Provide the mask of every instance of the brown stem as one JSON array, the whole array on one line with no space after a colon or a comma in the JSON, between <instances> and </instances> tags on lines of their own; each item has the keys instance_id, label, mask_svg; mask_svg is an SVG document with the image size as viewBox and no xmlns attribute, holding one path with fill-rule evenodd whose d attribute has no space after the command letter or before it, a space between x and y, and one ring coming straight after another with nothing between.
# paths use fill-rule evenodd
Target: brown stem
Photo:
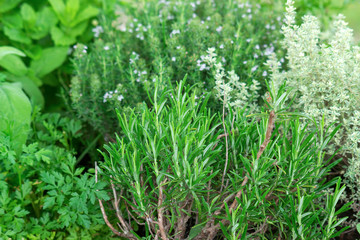
<instances>
[{"instance_id":1,"label":"brown stem","mask_svg":"<svg viewBox=\"0 0 360 240\"><path fill-rule=\"evenodd\" d=\"M130 239L137 239L132 236L128 234L122 233L116 230L113 226L109 221L104 208L102 201L99 199L98 199L100 207L104 220L107 225L112 231L112 232L118 236ZM98 182L97 171L97 164L95 161L95 180L96 184Z\"/></svg>"},{"instance_id":2,"label":"brown stem","mask_svg":"<svg viewBox=\"0 0 360 240\"><path fill-rule=\"evenodd\" d=\"M199 240L206 239L210 240L214 239L217 233L220 228L220 224L218 222L215 226L215 220L213 216L207 223L201 232L194 240ZM230 214L237 206L238 204L236 198L240 198L242 194L243 190L243 188L235 195L235 198L229 209ZM243 187L246 185L248 181L248 177L246 175L241 185ZM227 224L227 219L226 221L225 219L221 221L223 225ZM214 215L216 215L220 214L220 210L219 210L215 212ZM222 208L224 207L224 203L221 207Z\"/></svg>"},{"instance_id":3,"label":"brown stem","mask_svg":"<svg viewBox=\"0 0 360 240\"><path fill-rule=\"evenodd\" d=\"M113 191L114 199L114 206L116 213L116 215L120 222L121 224L123 230L124 228L124 233L126 234L133 235L134 239L136 237L132 234L131 234L131 230L132 230L131 226L127 224L122 216L120 210L119 211L119 206L120 198L118 201L117 194L117 193L114 185L112 179L111 182L111 187Z\"/></svg>"},{"instance_id":4,"label":"brown stem","mask_svg":"<svg viewBox=\"0 0 360 240\"><path fill-rule=\"evenodd\" d=\"M267 131L266 132L265 139L260 148L257 154L257 160L258 160L264 151L267 145L269 144L272 132L274 127L275 119L275 113L273 109L270 113L268 121Z\"/></svg>"},{"instance_id":5,"label":"brown stem","mask_svg":"<svg viewBox=\"0 0 360 240\"><path fill-rule=\"evenodd\" d=\"M211 184L211 180L209 180L207 188L208 193L207 194L207 203L211 204L210 203L210 194ZM213 173L213 170L212 169L210 175L214 174Z\"/></svg>"},{"instance_id":6,"label":"brown stem","mask_svg":"<svg viewBox=\"0 0 360 240\"><path fill-rule=\"evenodd\" d=\"M162 240L168 240L167 236L166 235L165 228L163 222L163 212L164 208L162 207L163 199L163 185L166 181L166 179L162 181L159 186L159 190L158 205L159 209L158 210L158 224L160 233Z\"/></svg>"},{"instance_id":7,"label":"brown stem","mask_svg":"<svg viewBox=\"0 0 360 240\"><path fill-rule=\"evenodd\" d=\"M186 200L185 204L181 207L180 212L180 217L177 222L177 225L175 231L176 239L183 239L185 238L186 228L187 227L186 224L190 218L191 216L191 210L193 202L192 200ZM182 210L186 208L187 206L187 213L185 213L185 210Z\"/></svg>"}]
</instances>

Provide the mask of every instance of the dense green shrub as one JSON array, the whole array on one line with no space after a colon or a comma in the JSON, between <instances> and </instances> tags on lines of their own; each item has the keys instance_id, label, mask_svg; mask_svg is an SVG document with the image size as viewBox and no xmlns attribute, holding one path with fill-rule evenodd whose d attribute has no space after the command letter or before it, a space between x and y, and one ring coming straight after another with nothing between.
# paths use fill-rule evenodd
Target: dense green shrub
<instances>
[{"instance_id":1,"label":"dense green shrub","mask_svg":"<svg viewBox=\"0 0 360 240\"><path fill-rule=\"evenodd\" d=\"M288 65L288 71L280 72L276 59L272 58L269 63L272 69L272 79L275 85L280 85L284 82L295 89L299 96L295 101L295 107L306 114L318 119L323 116L325 120L325 126L331 130L335 127L334 122L342 126L334 137L328 148L330 154L341 148L338 157L344 157L344 167L346 166L345 181L349 190L344 197L346 202L354 201L352 205L358 223L360 217L359 213L360 195L360 163L359 159L360 155L359 143L360 139L360 100L359 96L360 88L360 48L354 45L352 31L348 26L341 14L334 22L330 34L325 35L321 33L319 21L313 16L305 16L301 25L295 25L295 9L292 1L288 1L286 22L282 29L284 35L283 46L287 53ZM341 168L342 175L345 169ZM356 221L351 224L355 226Z\"/></svg>"},{"instance_id":2,"label":"dense green shrub","mask_svg":"<svg viewBox=\"0 0 360 240\"><path fill-rule=\"evenodd\" d=\"M75 110L78 117L88 123L101 133L112 133L115 128L117 121L114 108L118 108L123 112L129 112L128 107L133 108L145 102L149 105L147 92L153 92L155 79L158 75L163 86L181 80L187 73L189 84L197 84L193 90L198 98L204 97L207 92L214 92L215 82L209 67L203 60L209 47L216 48L226 71L233 70L239 77L241 82L247 86L252 84L254 79L259 81L264 90L263 78L267 75L263 65L268 55L274 52L277 45L279 29L282 19L280 12L269 11L258 4L241 3L237 1L152 1L134 1L134 7L122 8L115 11L115 17L105 16L100 18L98 27L99 38L90 46L76 45L75 57L73 61L76 70L75 76L72 80L71 93L72 106ZM217 103L213 102L212 107L219 107Z\"/></svg>"},{"instance_id":3,"label":"dense green shrub","mask_svg":"<svg viewBox=\"0 0 360 240\"><path fill-rule=\"evenodd\" d=\"M36 114L32 116L36 119L32 124L33 130L30 134L29 139L20 154L16 154L12 139L6 131L0 131L0 239L63 239L67 238L80 239L101 239L109 233L103 226L103 222L99 208L95 203L96 198L102 198L109 199L102 189L105 187L104 183L95 183L92 175L84 171L84 167L76 167L77 163L74 153L73 141L81 136L81 126L79 121L63 118L58 114L48 114L42 115Z\"/></svg>"},{"instance_id":4,"label":"dense green shrub","mask_svg":"<svg viewBox=\"0 0 360 240\"><path fill-rule=\"evenodd\" d=\"M258 120L245 117L244 111L230 112L224 120L228 135L223 131L221 118L217 115L212 115L205 103L209 100L195 99L195 94L189 96L189 89L184 89L182 81L175 90L156 92L152 109L144 108L139 116L134 113L127 115L118 113L121 130L124 136L116 138L116 142L107 144L103 153L105 161L101 165L101 178L109 181L112 185L113 209L107 209L109 217L116 213L119 229L114 222L108 224L116 235L131 239L218 239L253 239L258 237L265 239L330 239L340 234L336 228L345 218L340 219L336 216L346 210L346 205L336 212L335 207L344 189L336 179L325 184L324 178L333 164L326 167L324 160L324 148L335 132L326 132L322 122L314 132L302 127L298 118L283 119L282 104L287 95L283 88L272 97L270 112ZM330 195L322 192L337 182L334 193ZM326 195L324 206L317 202ZM142 226L142 231L135 230Z\"/></svg>"}]
</instances>

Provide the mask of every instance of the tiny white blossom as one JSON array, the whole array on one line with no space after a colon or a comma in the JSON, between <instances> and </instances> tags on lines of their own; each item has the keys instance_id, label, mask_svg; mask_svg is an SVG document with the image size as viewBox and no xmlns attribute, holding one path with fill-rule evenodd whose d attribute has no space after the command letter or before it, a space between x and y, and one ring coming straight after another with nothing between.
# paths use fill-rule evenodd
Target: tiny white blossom
<instances>
[{"instance_id":1,"label":"tiny white blossom","mask_svg":"<svg viewBox=\"0 0 360 240\"><path fill-rule=\"evenodd\" d=\"M117 98L118 101L122 101L124 99L123 95L119 95Z\"/></svg>"},{"instance_id":2,"label":"tiny white blossom","mask_svg":"<svg viewBox=\"0 0 360 240\"><path fill-rule=\"evenodd\" d=\"M95 38L99 37L100 34L104 32L103 28L100 26L96 26L96 27L92 29L93 34L94 32L94 37L97 37Z\"/></svg>"}]
</instances>

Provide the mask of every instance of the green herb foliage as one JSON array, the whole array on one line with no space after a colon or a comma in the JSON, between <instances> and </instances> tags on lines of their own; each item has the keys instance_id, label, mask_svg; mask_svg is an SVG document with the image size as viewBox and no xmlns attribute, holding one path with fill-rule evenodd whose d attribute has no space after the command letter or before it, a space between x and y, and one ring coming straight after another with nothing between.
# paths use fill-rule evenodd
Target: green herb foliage
<instances>
[{"instance_id":1,"label":"green herb foliage","mask_svg":"<svg viewBox=\"0 0 360 240\"><path fill-rule=\"evenodd\" d=\"M109 199L104 190L105 184L101 182L95 183L94 178L90 173L84 171L84 167L76 167L76 160L74 156L73 141L81 136L81 127L80 122L61 117L57 114L49 114L41 115L37 114L33 116L35 120L32 124L33 130L26 144L18 156L15 152L13 146L13 139L4 131L0 131L0 239L98 239L107 235L108 231L104 230L102 217L95 199Z\"/></svg>"},{"instance_id":2,"label":"green herb foliage","mask_svg":"<svg viewBox=\"0 0 360 240\"><path fill-rule=\"evenodd\" d=\"M118 112L119 121L123 138L117 137L116 142L105 146L103 169L103 177L113 184L114 204L119 220L120 229L114 232L129 239L144 237L176 239L215 239L216 236L229 239L253 239L257 237L265 239L330 239L340 234L345 228L339 231L336 227L347 218L339 218L338 214L348 209L347 204L336 212L335 208L345 187L340 185L340 180L334 179L326 183L324 178L334 164L326 166L323 158L325 145L337 131L327 132L322 121L317 130L311 131L301 126L299 117L283 111L283 104L288 93L283 85L272 97L274 103L270 113L265 113L260 119L248 118L243 111L228 114L225 118L225 126L229 134L225 137L221 125L221 118L211 114L206 104L207 100L196 99L194 94L189 96L190 91L181 81L175 90L167 91L156 91L151 109L144 108L139 116L134 114L125 115ZM125 224L129 220L145 227L145 232L140 233L135 231L132 225ZM222 182L227 160L224 137L229 139L229 163ZM326 198L325 207L317 202L325 193ZM335 187L333 196L323 192L330 187ZM126 205L118 211L116 199L120 200L120 206Z\"/></svg>"},{"instance_id":3,"label":"green herb foliage","mask_svg":"<svg viewBox=\"0 0 360 240\"><path fill-rule=\"evenodd\" d=\"M95 0L59 0L39 1L17 0L15 1L1 1L0 6L0 31L1 35L0 40L0 52L4 52L4 46L14 47L22 51L21 54L14 52L9 52L5 57L0 53L0 64L1 69L7 76L8 81L22 83L24 91L29 95L33 105L44 106L44 98L39 88L44 84L48 84L54 86L58 86L61 74L56 75L54 71L62 66L66 61L69 51L69 46L80 40L87 42L92 38L92 33L89 25L90 19L96 17L102 4ZM65 67L60 73L68 71Z\"/></svg>"},{"instance_id":4,"label":"green herb foliage","mask_svg":"<svg viewBox=\"0 0 360 240\"><path fill-rule=\"evenodd\" d=\"M208 48L212 47L216 48L226 71L234 70L246 86L252 84L254 79L261 82L267 74L263 65L268 55L275 51L277 44L279 26L282 20L282 14L278 11L270 11L259 4L242 3L235 1L152 1L136 1L126 8L119 8L115 11L114 16L101 16L97 28L98 38L95 43L88 46L77 44L73 61L75 68L75 75L72 80L70 93L73 107L78 117L88 123L103 134L111 134L116 128L117 119L114 109L118 107L121 112L130 112L128 107L141 109L140 105L145 102L149 105L147 92L153 92L155 78L159 76L164 86L180 80L187 74L189 84L197 84L193 90L198 98L202 98L208 92L216 92L214 79L210 67L204 60ZM218 109L221 104L211 101L213 108ZM262 84L263 90L266 84Z\"/></svg>"}]
</instances>

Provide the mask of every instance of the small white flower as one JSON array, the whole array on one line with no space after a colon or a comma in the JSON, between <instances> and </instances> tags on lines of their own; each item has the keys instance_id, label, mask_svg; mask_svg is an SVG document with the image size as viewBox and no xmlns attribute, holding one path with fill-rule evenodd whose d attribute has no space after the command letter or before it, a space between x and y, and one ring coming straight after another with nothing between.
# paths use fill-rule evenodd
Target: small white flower
<instances>
[{"instance_id":1,"label":"small white flower","mask_svg":"<svg viewBox=\"0 0 360 240\"><path fill-rule=\"evenodd\" d=\"M257 65L255 66L251 69L251 72L255 72L257 70L258 66Z\"/></svg>"},{"instance_id":2,"label":"small white flower","mask_svg":"<svg viewBox=\"0 0 360 240\"><path fill-rule=\"evenodd\" d=\"M176 58L174 57L173 56L171 60L174 62L176 61Z\"/></svg>"},{"instance_id":3,"label":"small white flower","mask_svg":"<svg viewBox=\"0 0 360 240\"><path fill-rule=\"evenodd\" d=\"M104 50L106 50L106 51L110 49L110 47L108 46L104 46Z\"/></svg>"},{"instance_id":4,"label":"small white flower","mask_svg":"<svg viewBox=\"0 0 360 240\"><path fill-rule=\"evenodd\" d=\"M173 36L173 35L178 34L180 34L180 30L173 30L170 34L171 39Z\"/></svg>"},{"instance_id":5,"label":"small white flower","mask_svg":"<svg viewBox=\"0 0 360 240\"><path fill-rule=\"evenodd\" d=\"M249 43L253 40L249 38L250 39L246 39L247 42Z\"/></svg>"},{"instance_id":6,"label":"small white flower","mask_svg":"<svg viewBox=\"0 0 360 240\"><path fill-rule=\"evenodd\" d=\"M222 44L218 47L220 47L220 49L224 49L224 45Z\"/></svg>"},{"instance_id":7,"label":"small white flower","mask_svg":"<svg viewBox=\"0 0 360 240\"><path fill-rule=\"evenodd\" d=\"M200 69L198 70L203 71L205 68L206 70L207 65L206 67L206 64L201 64L200 67Z\"/></svg>"},{"instance_id":8,"label":"small white flower","mask_svg":"<svg viewBox=\"0 0 360 240\"><path fill-rule=\"evenodd\" d=\"M255 58L257 59L259 57L255 52L254 57Z\"/></svg>"},{"instance_id":9,"label":"small white flower","mask_svg":"<svg viewBox=\"0 0 360 240\"><path fill-rule=\"evenodd\" d=\"M97 37L95 38L99 37L100 33L103 33L104 31L102 27L100 26L96 26L96 27L92 29L93 34L94 32L94 37Z\"/></svg>"},{"instance_id":10,"label":"small white flower","mask_svg":"<svg viewBox=\"0 0 360 240\"><path fill-rule=\"evenodd\" d=\"M212 20L211 19L211 17L209 16L205 19L208 21Z\"/></svg>"},{"instance_id":11,"label":"small white flower","mask_svg":"<svg viewBox=\"0 0 360 240\"><path fill-rule=\"evenodd\" d=\"M247 61L243 61L243 64L247 64Z\"/></svg>"},{"instance_id":12,"label":"small white flower","mask_svg":"<svg viewBox=\"0 0 360 240\"><path fill-rule=\"evenodd\" d=\"M121 95L117 97L118 102L119 101L122 101L124 99L123 95Z\"/></svg>"},{"instance_id":13,"label":"small white flower","mask_svg":"<svg viewBox=\"0 0 360 240\"><path fill-rule=\"evenodd\" d=\"M144 72L140 73L144 75L147 74L147 71L143 71Z\"/></svg>"},{"instance_id":14,"label":"small white flower","mask_svg":"<svg viewBox=\"0 0 360 240\"><path fill-rule=\"evenodd\" d=\"M177 46L176 49L180 49L181 47L182 46Z\"/></svg>"},{"instance_id":15,"label":"small white flower","mask_svg":"<svg viewBox=\"0 0 360 240\"><path fill-rule=\"evenodd\" d=\"M224 28L222 26L218 26L220 27L216 28L216 30L219 34L222 30Z\"/></svg>"},{"instance_id":16,"label":"small white flower","mask_svg":"<svg viewBox=\"0 0 360 240\"><path fill-rule=\"evenodd\" d=\"M266 77L268 75L267 72L268 71L264 71L262 75L262 76Z\"/></svg>"}]
</instances>

